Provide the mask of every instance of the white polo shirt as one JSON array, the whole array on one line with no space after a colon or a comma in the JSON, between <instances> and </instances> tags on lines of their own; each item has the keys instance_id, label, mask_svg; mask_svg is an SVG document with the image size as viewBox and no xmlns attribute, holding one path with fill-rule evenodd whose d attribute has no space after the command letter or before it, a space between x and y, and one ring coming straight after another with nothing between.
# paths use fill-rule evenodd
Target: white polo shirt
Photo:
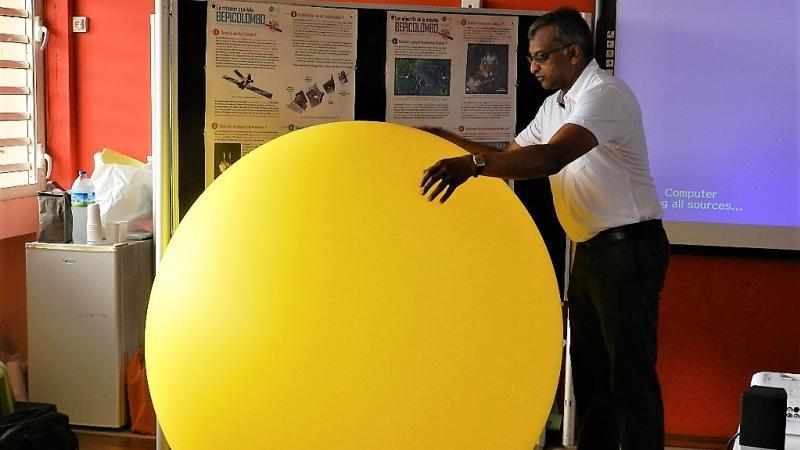
<instances>
[{"instance_id":1,"label":"white polo shirt","mask_svg":"<svg viewBox=\"0 0 800 450\"><path fill-rule=\"evenodd\" d=\"M561 90L548 97L540 108L535 118L514 140L521 146L547 143L565 123L579 124L594 134L598 145L566 166L559 172L549 177L557 216L570 239L577 243L587 240L605 229L662 217L662 212L650 172L648 155L638 102L626 84L605 72L592 60L563 98L564 108L558 104Z\"/></svg>"}]
</instances>

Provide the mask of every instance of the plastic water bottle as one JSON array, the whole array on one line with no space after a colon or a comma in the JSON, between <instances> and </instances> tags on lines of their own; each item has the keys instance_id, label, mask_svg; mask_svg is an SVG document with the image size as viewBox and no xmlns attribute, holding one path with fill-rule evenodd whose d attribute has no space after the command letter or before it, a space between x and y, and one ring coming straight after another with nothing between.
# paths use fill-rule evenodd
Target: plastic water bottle
<instances>
[{"instance_id":1,"label":"plastic water bottle","mask_svg":"<svg viewBox=\"0 0 800 450\"><path fill-rule=\"evenodd\" d=\"M75 244L87 244L87 210L89 205L95 203L95 188L87 172L82 170L78 175L72 186L71 195L71 204L73 220L73 232L72 237Z\"/></svg>"}]
</instances>

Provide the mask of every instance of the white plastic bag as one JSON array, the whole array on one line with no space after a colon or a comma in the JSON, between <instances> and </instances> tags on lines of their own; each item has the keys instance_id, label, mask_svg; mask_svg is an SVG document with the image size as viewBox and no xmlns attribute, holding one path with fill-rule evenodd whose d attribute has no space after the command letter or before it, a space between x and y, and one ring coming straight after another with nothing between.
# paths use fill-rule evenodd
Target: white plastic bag
<instances>
[{"instance_id":1,"label":"white plastic bag","mask_svg":"<svg viewBox=\"0 0 800 450\"><path fill-rule=\"evenodd\" d=\"M153 213L152 200L152 169L150 163L144 164L107 149L102 152L95 153L94 158L95 169L91 177L96 190L95 201L99 204L102 224L106 224L118 221L128 221L128 233L152 232L152 217ZM117 160L121 161L126 159L134 163L142 164L141 166L105 162L111 160Z\"/></svg>"}]
</instances>

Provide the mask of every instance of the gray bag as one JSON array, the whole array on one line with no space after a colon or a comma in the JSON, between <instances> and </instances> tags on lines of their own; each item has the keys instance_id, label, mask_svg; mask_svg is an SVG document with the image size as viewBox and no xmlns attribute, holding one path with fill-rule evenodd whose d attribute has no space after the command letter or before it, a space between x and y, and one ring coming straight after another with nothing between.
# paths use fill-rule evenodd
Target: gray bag
<instances>
[{"instance_id":1,"label":"gray bag","mask_svg":"<svg viewBox=\"0 0 800 450\"><path fill-rule=\"evenodd\" d=\"M72 242L72 224L71 197L66 191L56 190L54 191L41 191L37 193L38 204L39 208L39 242L60 243Z\"/></svg>"}]
</instances>

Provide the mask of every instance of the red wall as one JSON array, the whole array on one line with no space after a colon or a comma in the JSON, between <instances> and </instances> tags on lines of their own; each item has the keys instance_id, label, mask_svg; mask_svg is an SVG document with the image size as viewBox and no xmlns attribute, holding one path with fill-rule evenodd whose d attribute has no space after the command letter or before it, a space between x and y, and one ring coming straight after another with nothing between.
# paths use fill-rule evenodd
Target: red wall
<instances>
[{"instance_id":1,"label":"red wall","mask_svg":"<svg viewBox=\"0 0 800 450\"><path fill-rule=\"evenodd\" d=\"M153 0L128 0L121 2L102 0L76 0L74 15L89 17L89 33L75 34L75 77L78 82L75 100L78 130L77 141L80 168L93 169L93 164L91 157L94 153L108 147L143 161L151 154L150 55L149 43L150 15L154 9Z\"/></svg>"},{"instance_id":2,"label":"red wall","mask_svg":"<svg viewBox=\"0 0 800 450\"><path fill-rule=\"evenodd\" d=\"M143 161L151 154L150 113L150 77L149 16L154 10L153 0L128 0L121 2L102 0L46 0L46 21L52 33L46 56L48 81L48 147L54 158L54 178L67 188L73 182L78 169L93 171L93 154L107 147ZM69 16L88 16L88 33L71 33Z\"/></svg>"},{"instance_id":3,"label":"red wall","mask_svg":"<svg viewBox=\"0 0 800 450\"><path fill-rule=\"evenodd\" d=\"M800 262L796 256L792 259L785 257L712 256L673 254L661 303L659 361L658 367L664 393L667 432L674 434L712 436L731 436L738 426L740 394L749 386L752 374L761 371L800 373L800 307Z\"/></svg>"},{"instance_id":4,"label":"red wall","mask_svg":"<svg viewBox=\"0 0 800 450\"><path fill-rule=\"evenodd\" d=\"M25 267L25 243L36 240L35 234L0 239L0 353L6 353L13 354L18 353L27 354L27 331L25 302L26 296Z\"/></svg>"},{"instance_id":5,"label":"red wall","mask_svg":"<svg viewBox=\"0 0 800 450\"><path fill-rule=\"evenodd\" d=\"M700 436L730 436L738 424L738 400L754 371L800 372L800 348L796 330L800 322L795 301L800 293L800 263L795 260L768 257L673 255L662 300L659 368L665 400L667 433ZM153 0L129 0L123 3L103 0L46 0L46 23L53 32L47 53L48 97L48 147L55 160L54 177L63 184L70 184L78 167L92 169L91 155L106 146L143 160L150 153L149 54L149 15L153 10ZM31 235L0 240L0 315L12 337L24 349L24 299L25 293L24 242L35 238ZM569 4L583 11L591 11L594 1L582 0L563 1L485 0L483 6L509 9L546 10ZM459 6L458 0L357 0L364 3L446 6ZM72 13L89 17L89 34L72 35L67 32Z\"/></svg>"}]
</instances>

